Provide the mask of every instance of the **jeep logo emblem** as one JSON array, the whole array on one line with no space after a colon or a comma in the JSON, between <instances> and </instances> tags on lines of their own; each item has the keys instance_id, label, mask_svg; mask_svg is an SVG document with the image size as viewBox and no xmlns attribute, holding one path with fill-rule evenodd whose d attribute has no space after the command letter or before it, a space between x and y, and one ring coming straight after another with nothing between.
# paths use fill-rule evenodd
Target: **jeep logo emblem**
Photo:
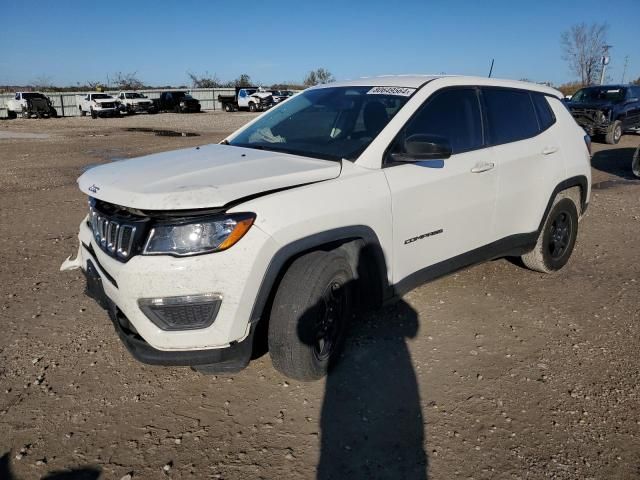
<instances>
[{"instance_id":1,"label":"jeep logo emblem","mask_svg":"<svg viewBox=\"0 0 640 480\"><path fill-rule=\"evenodd\" d=\"M93 186L88 187L88 190L93 193L97 193L97 192L100 188L98 187L94 184L91 185Z\"/></svg>"}]
</instances>

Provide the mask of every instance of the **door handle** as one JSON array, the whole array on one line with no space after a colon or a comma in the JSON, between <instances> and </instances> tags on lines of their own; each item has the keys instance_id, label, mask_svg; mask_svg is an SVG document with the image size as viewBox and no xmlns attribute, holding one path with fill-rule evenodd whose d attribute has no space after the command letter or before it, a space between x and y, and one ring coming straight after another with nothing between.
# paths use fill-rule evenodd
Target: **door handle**
<instances>
[{"instance_id":1,"label":"door handle","mask_svg":"<svg viewBox=\"0 0 640 480\"><path fill-rule=\"evenodd\" d=\"M477 165L471 169L472 174L473 173L480 173L488 171L494 168L495 164L491 162L481 164Z\"/></svg>"},{"instance_id":2,"label":"door handle","mask_svg":"<svg viewBox=\"0 0 640 480\"><path fill-rule=\"evenodd\" d=\"M554 153L558 151L559 149L558 147L552 146L548 146L543 149L542 152L543 155L549 155Z\"/></svg>"}]
</instances>

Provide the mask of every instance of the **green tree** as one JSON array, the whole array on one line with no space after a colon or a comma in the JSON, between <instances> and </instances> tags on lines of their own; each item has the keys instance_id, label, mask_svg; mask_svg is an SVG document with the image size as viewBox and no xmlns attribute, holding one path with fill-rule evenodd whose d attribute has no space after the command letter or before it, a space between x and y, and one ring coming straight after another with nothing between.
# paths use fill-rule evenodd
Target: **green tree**
<instances>
[{"instance_id":1,"label":"green tree","mask_svg":"<svg viewBox=\"0 0 640 480\"><path fill-rule=\"evenodd\" d=\"M320 84L324 84L329 83L334 81L333 75L327 70L323 68L318 68L318 69L310 71L305 78L303 82L305 86L312 86Z\"/></svg>"}]
</instances>

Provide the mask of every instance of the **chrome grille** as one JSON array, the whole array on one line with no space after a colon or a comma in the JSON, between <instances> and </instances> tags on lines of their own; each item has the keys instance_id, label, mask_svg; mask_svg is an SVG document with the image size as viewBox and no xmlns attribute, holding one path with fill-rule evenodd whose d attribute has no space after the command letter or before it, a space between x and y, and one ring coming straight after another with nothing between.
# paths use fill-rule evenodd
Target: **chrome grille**
<instances>
[{"instance_id":1,"label":"chrome grille","mask_svg":"<svg viewBox=\"0 0 640 480\"><path fill-rule=\"evenodd\" d=\"M126 260L131 254L135 237L136 227L131 225L125 224L105 216L91 207L90 209L89 220L96 243L104 250L111 254Z\"/></svg>"}]
</instances>

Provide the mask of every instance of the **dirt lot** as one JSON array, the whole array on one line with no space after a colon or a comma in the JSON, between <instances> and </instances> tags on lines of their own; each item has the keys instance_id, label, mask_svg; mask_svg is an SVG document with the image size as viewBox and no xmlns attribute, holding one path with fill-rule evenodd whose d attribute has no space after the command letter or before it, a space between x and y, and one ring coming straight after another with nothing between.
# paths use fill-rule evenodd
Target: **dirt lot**
<instances>
[{"instance_id":1,"label":"dirt lot","mask_svg":"<svg viewBox=\"0 0 640 480\"><path fill-rule=\"evenodd\" d=\"M272 369L268 355L252 362L246 370L232 377L203 376L184 368L155 368L135 362L120 343L104 311L83 295L84 281L79 273L59 273L59 264L76 249L76 230L86 210L86 201L74 182L88 164L213 142L252 117L248 114L210 113L190 116L170 114L99 120L79 118L0 121L0 326L0 478L28 479L74 471L54 478L119 479L130 473L135 478L299 479L320 478L509 478L604 479L640 477L640 252L640 183L630 178L631 149L640 143L640 136L628 135L615 149L596 144L593 167L595 189L571 263L561 273L551 276L530 272L505 259L481 265L416 289L395 306L365 317L352 327L344 360L325 383L303 384L284 379ZM127 128L161 128L200 136L160 136Z\"/></svg>"}]
</instances>

